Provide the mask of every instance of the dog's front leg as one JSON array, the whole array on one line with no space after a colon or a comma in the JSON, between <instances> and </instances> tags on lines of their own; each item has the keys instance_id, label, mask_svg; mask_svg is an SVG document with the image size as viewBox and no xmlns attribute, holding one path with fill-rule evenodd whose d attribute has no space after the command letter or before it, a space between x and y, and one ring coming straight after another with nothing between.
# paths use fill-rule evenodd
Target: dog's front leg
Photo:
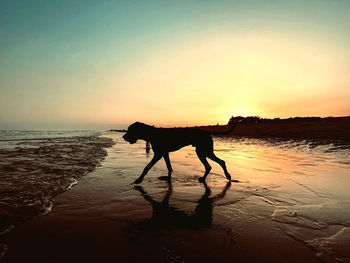
<instances>
[{"instance_id":1,"label":"dog's front leg","mask_svg":"<svg viewBox=\"0 0 350 263\"><path fill-rule=\"evenodd\" d=\"M163 155L164 160L165 160L168 171L168 176L170 176L173 170L171 165L169 157L169 153L167 153Z\"/></svg>"},{"instance_id":2,"label":"dog's front leg","mask_svg":"<svg viewBox=\"0 0 350 263\"><path fill-rule=\"evenodd\" d=\"M139 184L141 183L148 172L154 165L156 163L160 160L162 156L158 154L155 154L150 162L144 169L141 175L138 179L133 182L135 184Z\"/></svg>"}]
</instances>

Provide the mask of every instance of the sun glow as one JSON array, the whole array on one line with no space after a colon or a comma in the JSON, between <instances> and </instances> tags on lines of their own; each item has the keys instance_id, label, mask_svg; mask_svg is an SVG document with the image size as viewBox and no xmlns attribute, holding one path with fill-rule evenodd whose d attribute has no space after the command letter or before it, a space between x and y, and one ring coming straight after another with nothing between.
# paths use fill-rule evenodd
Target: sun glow
<instances>
[{"instance_id":1,"label":"sun glow","mask_svg":"<svg viewBox=\"0 0 350 263\"><path fill-rule=\"evenodd\" d=\"M349 1L262 1L139 1L99 1L95 6L88 5L83 1L38 1L34 3L11 1L0 2L0 16L4 25L0 29L0 108L0 128L8 129L24 127L34 129L36 125L49 128L60 127L87 127L91 125L108 128L119 125L124 127L137 120L158 125L198 125L226 123L232 115L257 115L268 118L302 116L345 116L350 114L350 64Z\"/></svg>"},{"instance_id":2,"label":"sun glow","mask_svg":"<svg viewBox=\"0 0 350 263\"><path fill-rule=\"evenodd\" d=\"M156 120L162 123L167 122L171 119L175 123L184 124L184 120L191 120L192 124L201 124L213 120L223 123L227 121L231 115L273 117L279 117L301 115L328 115L329 111L315 113L305 110L303 103L308 104L316 97L320 99L319 103L325 102L330 94L337 90L343 90L350 82L339 56L335 53L325 44L301 38L290 40L290 35L256 34L252 35L218 35L205 39L196 40L191 39L175 46L161 48L140 59L143 63L134 64L127 75L130 80L125 82L127 92L121 94L118 100L118 108L123 105L133 119L141 112L146 120ZM296 102L298 107L292 108ZM134 109L129 109L132 104Z\"/></svg>"}]
</instances>

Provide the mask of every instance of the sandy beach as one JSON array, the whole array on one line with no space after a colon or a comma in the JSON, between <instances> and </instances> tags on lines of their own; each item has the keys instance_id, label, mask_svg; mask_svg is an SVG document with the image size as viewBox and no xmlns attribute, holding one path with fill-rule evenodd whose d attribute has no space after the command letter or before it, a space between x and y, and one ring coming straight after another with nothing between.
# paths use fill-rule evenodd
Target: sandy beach
<instances>
[{"instance_id":1,"label":"sandy beach","mask_svg":"<svg viewBox=\"0 0 350 263\"><path fill-rule=\"evenodd\" d=\"M72 189L57 196L51 212L18 226L6 236L4 241L8 249L1 262L234 262L350 262L350 212L349 176L350 172L349 151L335 146L313 145L298 141L270 142L258 139L226 138L214 137L216 154L225 160L233 178L241 182L231 184L224 178L221 168L214 164L205 186L196 180L204 171L192 147L187 147L170 155L174 170L171 182L165 180L166 170L165 162L161 161L151 170L141 185L137 187L130 185L139 175L152 156L145 152L145 144L142 140L132 146L123 141L120 133L107 133L117 144L107 149L108 155L99 168L80 179Z\"/></svg>"}]
</instances>

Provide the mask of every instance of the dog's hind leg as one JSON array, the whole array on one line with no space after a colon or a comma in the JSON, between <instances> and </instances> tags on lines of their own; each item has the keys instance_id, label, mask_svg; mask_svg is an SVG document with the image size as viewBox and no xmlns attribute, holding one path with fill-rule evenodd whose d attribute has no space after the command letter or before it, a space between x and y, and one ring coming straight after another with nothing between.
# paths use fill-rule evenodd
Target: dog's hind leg
<instances>
[{"instance_id":1,"label":"dog's hind leg","mask_svg":"<svg viewBox=\"0 0 350 263\"><path fill-rule=\"evenodd\" d=\"M216 156L213 151L212 153L211 151L211 153L207 155L207 157L216 162L221 166L224 171L225 175L228 180L231 180L231 176L227 170L226 166L225 161L224 161Z\"/></svg>"},{"instance_id":2,"label":"dog's hind leg","mask_svg":"<svg viewBox=\"0 0 350 263\"><path fill-rule=\"evenodd\" d=\"M155 154L150 162L144 169L141 175L138 179L133 182L135 184L139 184L141 183L148 172L154 165L156 163L161 159L162 155L156 154Z\"/></svg>"},{"instance_id":3,"label":"dog's hind leg","mask_svg":"<svg viewBox=\"0 0 350 263\"><path fill-rule=\"evenodd\" d=\"M205 182L206 178L209 173L211 169L211 167L207 160L206 159L205 153L200 150L197 148L196 147L196 152L198 157L205 167L205 172L203 176L203 177L198 178L198 181L203 182Z\"/></svg>"},{"instance_id":4,"label":"dog's hind leg","mask_svg":"<svg viewBox=\"0 0 350 263\"><path fill-rule=\"evenodd\" d=\"M165 160L168 171L168 176L170 177L171 174L173 170L171 165L169 157L169 153L167 153L163 155L164 160Z\"/></svg>"}]
</instances>

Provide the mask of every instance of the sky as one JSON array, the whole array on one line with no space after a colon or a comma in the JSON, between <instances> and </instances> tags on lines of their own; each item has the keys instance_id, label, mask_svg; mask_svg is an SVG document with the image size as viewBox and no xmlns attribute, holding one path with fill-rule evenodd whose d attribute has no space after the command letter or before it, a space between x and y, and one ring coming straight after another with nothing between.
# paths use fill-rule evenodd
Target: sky
<instances>
[{"instance_id":1,"label":"sky","mask_svg":"<svg viewBox=\"0 0 350 263\"><path fill-rule=\"evenodd\" d=\"M1 0L0 5L0 129L101 129L126 127L135 121L139 121L158 126L184 126L228 123L230 116L259 116L267 118L305 116L350 116L350 1L343 0L275 1L189 1L173 0L109 1L105 0L93 1Z\"/></svg>"}]
</instances>

